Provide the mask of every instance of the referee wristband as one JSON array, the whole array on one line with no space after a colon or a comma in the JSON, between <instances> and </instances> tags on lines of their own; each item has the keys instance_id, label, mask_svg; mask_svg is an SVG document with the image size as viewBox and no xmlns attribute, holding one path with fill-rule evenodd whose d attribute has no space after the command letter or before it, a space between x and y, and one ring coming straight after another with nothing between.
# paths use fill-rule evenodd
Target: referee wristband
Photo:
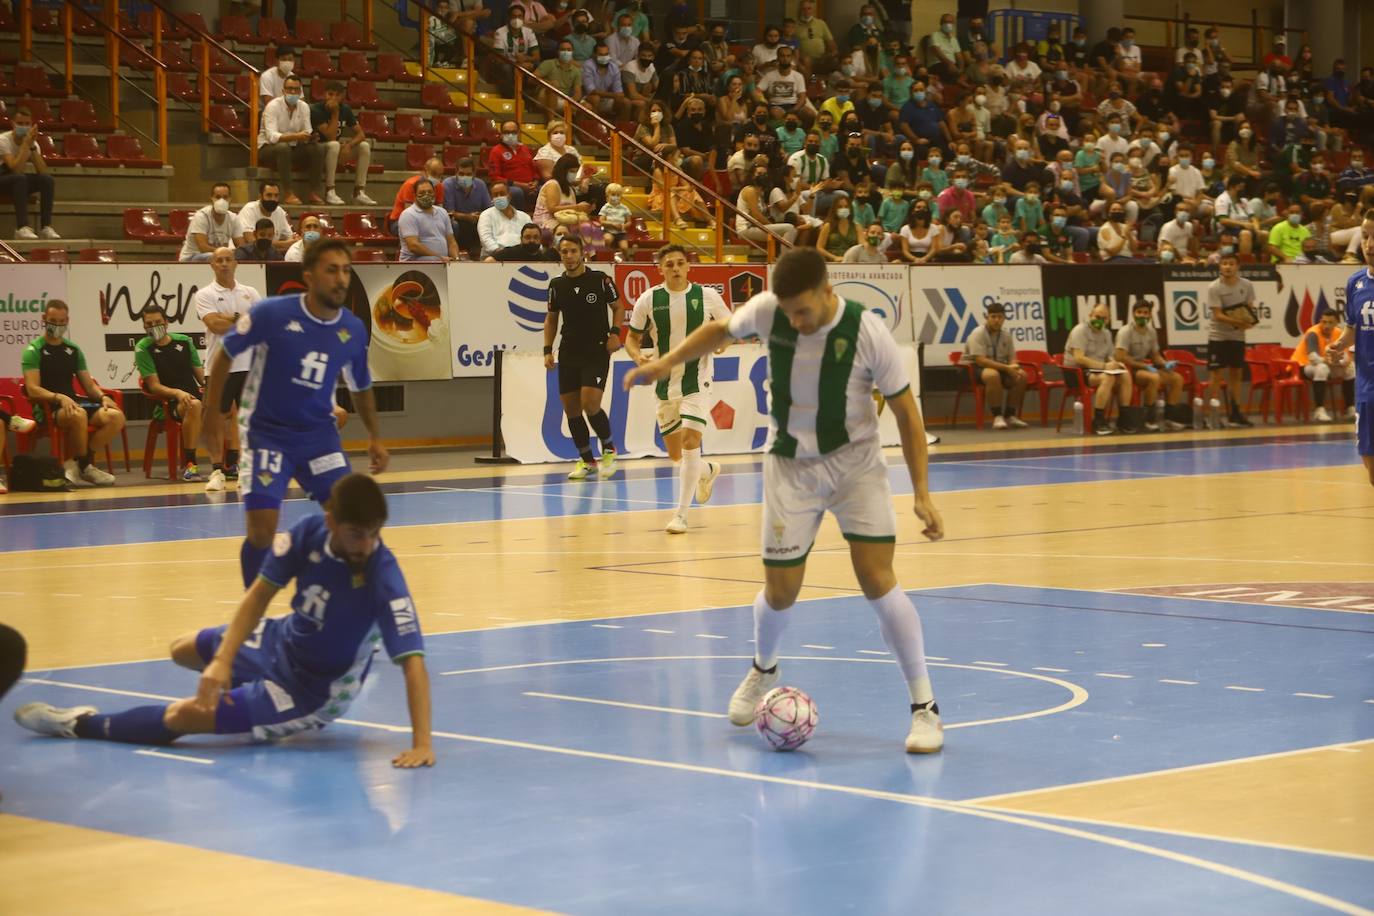
<instances>
[{"instance_id":1,"label":"referee wristband","mask_svg":"<svg viewBox=\"0 0 1374 916\"><path fill-rule=\"evenodd\" d=\"M543 355L551 355L553 351L552 346L543 346Z\"/></svg>"}]
</instances>

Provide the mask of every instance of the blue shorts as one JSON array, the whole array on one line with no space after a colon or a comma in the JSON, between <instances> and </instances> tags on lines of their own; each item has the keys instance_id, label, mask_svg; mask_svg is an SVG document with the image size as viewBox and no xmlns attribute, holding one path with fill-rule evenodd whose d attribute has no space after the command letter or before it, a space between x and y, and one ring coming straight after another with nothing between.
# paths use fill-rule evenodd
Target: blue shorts
<instances>
[{"instance_id":1,"label":"blue shorts","mask_svg":"<svg viewBox=\"0 0 1374 916\"><path fill-rule=\"evenodd\" d=\"M1356 404L1356 418L1358 453L1362 456L1374 456L1374 401L1369 402L1361 402Z\"/></svg>"},{"instance_id":2,"label":"blue shorts","mask_svg":"<svg viewBox=\"0 0 1374 916\"><path fill-rule=\"evenodd\" d=\"M246 436L239 469L239 490L247 510L278 509L293 477L312 499L321 504L327 500L333 483L351 471L336 428L305 434L295 441L251 431Z\"/></svg>"},{"instance_id":3,"label":"blue shorts","mask_svg":"<svg viewBox=\"0 0 1374 916\"><path fill-rule=\"evenodd\" d=\"M279 634L282 618L268 618L263 620L241 647L235 658L231 674L231 689L222 697L216 712L216 734L251 734L258 740L284 737L303 731L322 728L346 713L349 703L357 694L371 666L373 652L365 652L353 669L331 682L312 682L281 671ZM222 641L227 625L202 629L196 636L197 655L208 664Z\"/></svg>"}]
</instances>

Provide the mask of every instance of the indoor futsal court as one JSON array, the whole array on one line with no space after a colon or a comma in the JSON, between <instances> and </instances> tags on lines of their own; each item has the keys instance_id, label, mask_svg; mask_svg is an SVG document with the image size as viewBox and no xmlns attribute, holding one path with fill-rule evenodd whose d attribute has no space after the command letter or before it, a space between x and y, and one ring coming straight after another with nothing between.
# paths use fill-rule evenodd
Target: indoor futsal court
<instances>
[{"instance_id":1,"label":"indoor futsal court","mask_svg":"<svg viewBox=\"0 0 1374 916\"><path fill-rule=\"evenodd\" d=\"M271 745L209 736L159 748L39 738L13 725L12 710L31 700L114 709L194 694L197 677L165 658L173 636L230 619L241 594L237 552L245 521L237 497L160 484L52 497L16 494L0 502L6 619L30 640L30 670L0 706L0 914L196 913L965 914L1374 913L1374 499L1348 426L1161 435L1089 444L1070 437L956 432L932 450L932 486L947 538L923 540L898 450L886 450L898 511L897 574L919 609L947 737L942 754L904 754L908 700L832 519L821 529L784 644L781 682L811 694L821 722L804 748L781 754L724 718L726 703L753 653L750 605L763 577L758 557L760 462L727 456L710 505L696 508L686 537L663 534L675 487L667 461L627 461L610 481L570 483L565 466L481 467L451 453L398 455L384 480L392 519L383 535L405 570L425 629L438 765L426 771L390 767L410 733L400 673L383 663L338 724ZM315 507L298 497L286 503L283 528Z\"/></svg>"}]
</instances>

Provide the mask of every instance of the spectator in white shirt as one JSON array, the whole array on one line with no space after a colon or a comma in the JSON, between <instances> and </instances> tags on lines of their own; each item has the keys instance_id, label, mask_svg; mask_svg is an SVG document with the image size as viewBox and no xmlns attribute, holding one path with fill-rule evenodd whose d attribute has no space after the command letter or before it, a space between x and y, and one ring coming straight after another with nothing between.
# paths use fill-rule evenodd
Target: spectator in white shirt
<instances>
[{"instance_id":1,"label":"spectator in white shirt","mask_svg":"<svg viewBox=\"0 0 1374 916\"><path fill-rule=\"evenodd\" d=\"M275 168L285 194L284 203L299 204L302 200L294 193L292 171L294 164L303 163L307 174L307 188L312 203L322 203L323 199L317 191L322 172L324 148L313 139L309 106L302 100L302 83L298 77L290 76L284 82L282 96L269 102L264 109L258 139L259 160L270 163Z\"/></svg>"},{"instance_id":2,"label":"spectator in white shirt","mask_svg":"<svg viewBox=\"0 0 1374 916\"><path fill-rule=\"evenodd\" d=\"M1160 228L1158 235L1161 251L1166 244L1172 247L1178 254L1179 260L1191 262L1196 258L1198 246L1197 224L1192 221L1192 207L1187 201L1181 201L1175 205L1175 218L1168 221Z\"/></svg>"},{"instance_id":3,"label":"spectator in white shirt","mask_svg":"<svg viewBox=\"0 0 1374 916\"><path fill-rule=\"evenodd\" d=\"M1118 153L1125 155L1130 149L1129 132L1126 128L1126 123L1122 117L1113 115L1107 119L1107 128L1099 138L1096 144L1096 148L1104 160L1109 161L1113 155Z\"/></svg>"},{"instance_id":4,"label":"spectator in white shirt","mask_svg":"<svg viewBox=\"0 0 1374 916\"><path fill-rule=\"evenodd\" d=\"M218 248L235 246L235 240L241 235L237 217L230 208L231 189L227 183L220 182L212 186L212 203L201 208L192 215L183 245L178 257L179 262L209 262Z\"/></svg>"},{"instance_id":5,"label":"spectator in white shirt","mask_svg":"<svg viewBox=\"0 0 1374 916\"><path fill-rule=\"evenodd\" d=\"M300 223L300 227L302 235L301 239L296 241L286 250L283 260L289 262L302 262L305 248L321 238L321 224L318 217L312 214L303 217Z\"/></svg>"},{"instance_id":6,"label":"spectator in white shirt","mask_svg":"<svg viewBox=\"0 0 1374 916\"><path fill-rule=\"evenodd\" d=\"M280 184L274 179L266 179L260 184L260 198L250 202L239 211L236 242L239 246L250 242L256 230L256 224L261 219L270 219L274 226L274 247L285 250L295 238L286 213L280 205Z\"/></svg>"},{"instance_id":7,"label":"spectator in white shirt","mask_svg":"<svg viewBox=\"0 0 1374 916\"><path fill-rule=\"evenodd\" d=\"M540 172L542 178L545 182L552 177L554 164L564 155L570 154L577 158L580 169L582 162L581 155L572 144L568 142L568 133L566 123L560 120L553 120L548 123L547 128L548 143L540 147L534 157L535 166Z\"/></svg>"},{"instance_id":8,"label":"spectator in white shirt","mask_svg":"<svg viewBox=\"0 0 1374 916\"><path fill-rule=\"evenodd\" d=\"M1215 201L1214 214L1221 227L1237 233L1240 253L1247 255L1252 254L1254 239L1261 231L1260 221L1254 216L1244 195L1246 177L1242 175L1233 175L1227 182L1226 189Z\"/></svg>"},{"instance_id":9,"label":"spectator in white shirt","mask_svg":"<svg viewBox=\"0 0 1374 916\"><path fill-rule=\"evenodd\" d=\"M532 68L539 60L539 45L534 31L526 25L524 6L513 4L509 7L507 24L495 30L491 39L494 50L512 60L518 65Z\"/></svg>"},{"instance_id":10,"label":"spectator in white shirt","mask_svg":"<svg viewBox=\"0 0 1374 916\"><path fill-rule=\"evenodd\" d=\"M260 110L264 110L269 102L282 96L284 92L284 80L293 73L295 58L294 51L291 47L281 46L276 51L277 63L261 73L258 80L258 91L260 99Z\"/></svg>"},{"instance_id":11,"label":"spectator in white shirt","mask_svg":"<svg viewBox=\"0 0 1374 916\"><path fill-rule=\"evenodd\" d=\"M1200 170L1193 164L1194 150L1191 144L1182 143L1177 146L1177 162L1169 168L1166 184L1166 188L1172 191L1176 199L1188 202L1192 211L1199 217L1209 216L1213 211L1213 203L1205 194L1207 183Z\"/></svg>"},{"instance_id":12,"label":"spectator in white shirt","mask_svg":"<svg viewBox=\"0 0 1374 916\"><path fill-rule=\"evenodd\" d=\"M504 248L518 246L521 241L521 227L532 222L529 214L514 207L511 202L506 183L498 181L491 185L492 206L482 212L477 222L477 233L483 257L491 257Z\"/></svg>"}]
</instances>

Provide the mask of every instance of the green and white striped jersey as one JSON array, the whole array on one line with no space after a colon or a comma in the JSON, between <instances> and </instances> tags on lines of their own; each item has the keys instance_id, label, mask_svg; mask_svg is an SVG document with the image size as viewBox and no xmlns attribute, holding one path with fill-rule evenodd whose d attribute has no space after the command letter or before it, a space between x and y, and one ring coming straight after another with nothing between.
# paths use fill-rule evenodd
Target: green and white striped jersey
<instances>
[{"instance_id":1,"label":"green and white striped jersey","mask_svg":"<svg viewBox=\"0 0 1374 916\"><path fill-rule=\"evenodd\" d=\"M848 443L872 441L876 445L878 438L878 417L873 392L875 388L887 398L898 397L910 387L900 348L880 318L855 301L841 300L834 319L811 334L801 335L791 326L774 293L764 292L753 297L730 316L729 332L736 340L756 336L766 343L769 352L770 424L767 451L781 456L797 458L823 456Z\"/></svg>"},{"instance_id":2,"label":"green and white striped jersey","mask_svg":"<svg viewBox=\"0 0 1374 916\"><path fill-rule=\"evenodd\" d=\"M669 292L663 284L652 287L640 296L634 306L630 321L630 330L642 334L650 328L659 354L678 347L694 331L707 321L729 319L731 313L722 298L715 290L693 283L683 292ZM711 382L711 354L698 360L675 367L669 377L658 382L655 389L659 400L671 400L700 392L703 383Z\"/></svg>"}]
</instances>

